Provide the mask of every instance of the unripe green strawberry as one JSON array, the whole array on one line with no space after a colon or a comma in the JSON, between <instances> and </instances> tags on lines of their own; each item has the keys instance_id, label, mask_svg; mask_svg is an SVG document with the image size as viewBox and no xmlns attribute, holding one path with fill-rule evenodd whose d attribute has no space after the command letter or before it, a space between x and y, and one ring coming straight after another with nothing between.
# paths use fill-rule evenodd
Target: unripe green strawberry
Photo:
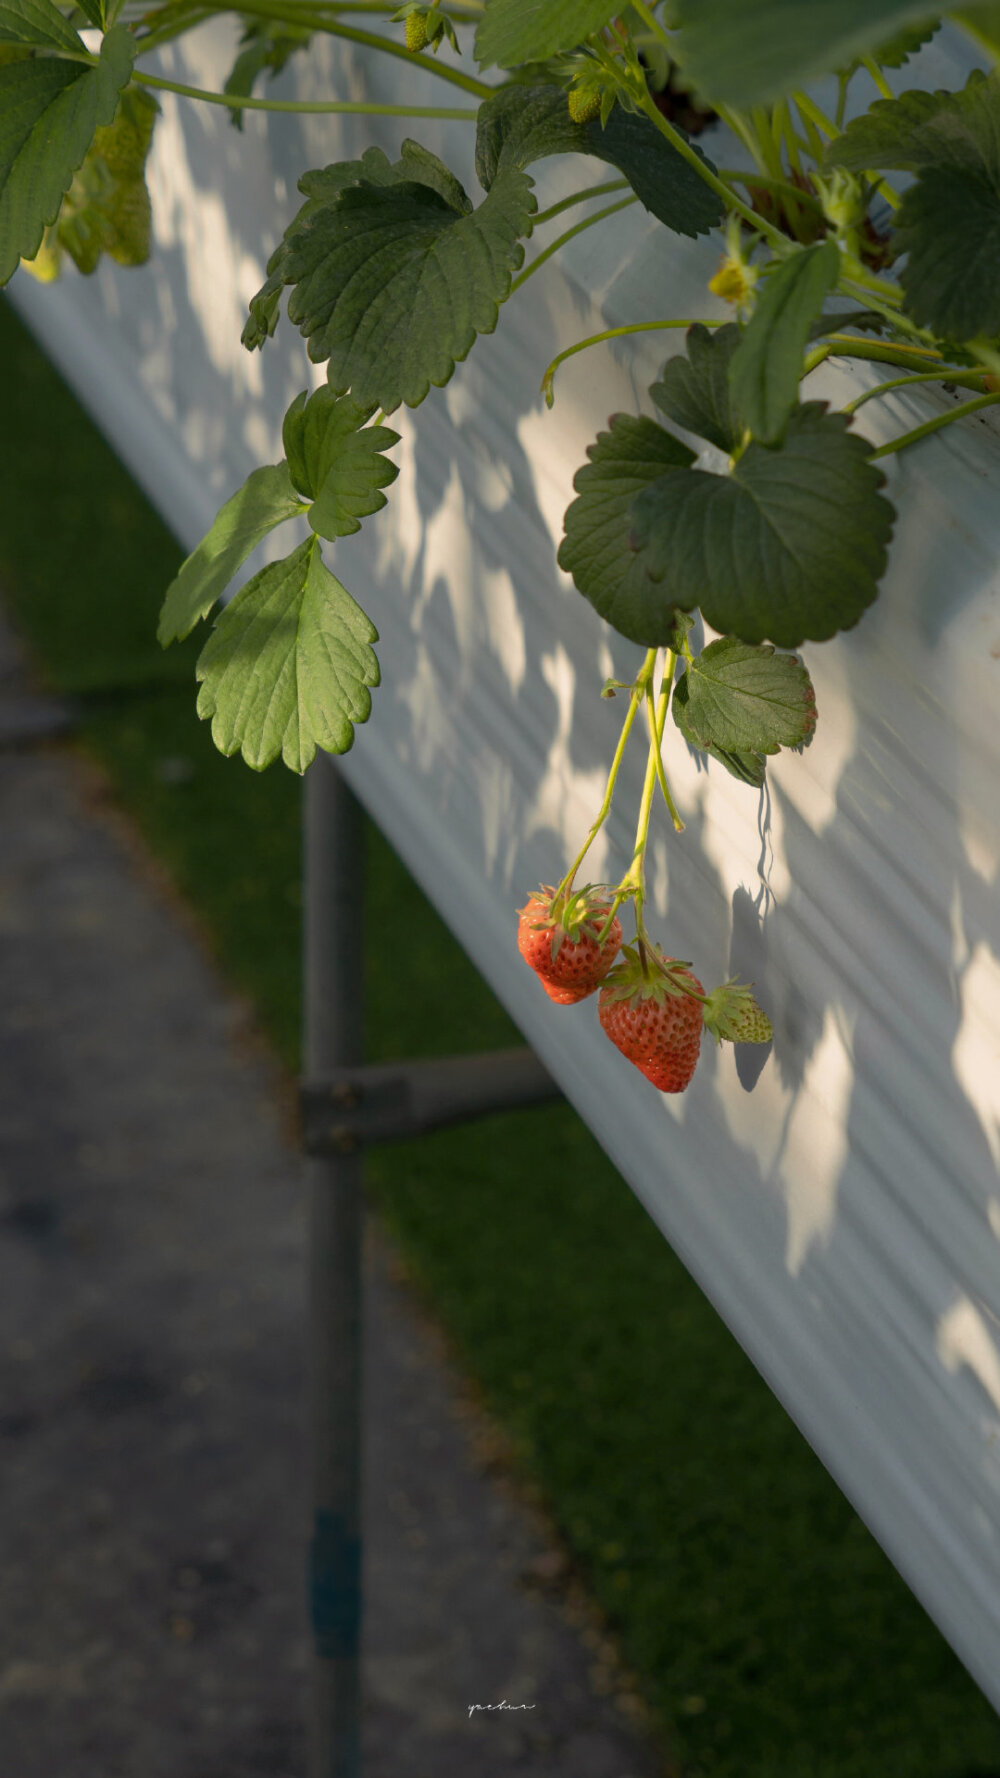
<instances>
[{"instance_id":1,"label":"unripe green strawberry","mask_svg":"<svg viewBox=\"0 0 1000 1778\"><path fill-rule=\"evenodd\" d=\"M666 956L658 947L644 959L629 945L622 960L607 977L599 997L599 1020L610 1041L662 1092L681 1092L688 1086L698 1063L702 1030L702 985L686 965Z\"/></svg>"},{"instance_id":2,"label":"unripe green strawberry","mask_svg":"<svg viewBox=\"0 0 1000 1778\"><path fill-rule=\"evenodd\" d=\"M551 886L541 886L519 912L518 947L521 955L538 976L548 996L558 1004L575 1004L595 992L613 964L622 942L622 928L616 916L601 938L610 910L610 898L591 887L559 896Z\"/></svg>"},{"instance_id":3,"label":"unripe green strawberry","mask_svg":"<svg viewBox=\"0 0 1000 1778\"><path fill-rule=\"evenodd\" d=\"M766 1043L773 1039L773 1030L770 1019L756 1001L749 986L739 983L735 978L710 992L706 1000L704 1010L704 1024L717 1042L748 1043Z\"/></svg>"},{"instance_id":4,"label":"unripe green strawberry","mask_svg":"<svg viewBox=\"0 0 1000 1778\"><path fill-rule=\"evenodd\" d=\"M405 24L405 38L407 50L413 53L418 53L425 48L428 40L427 22L423 13L413 12L406 17Z\"/></svg>"},{"instance_id":5,"label":"unripe green strawberry","mask_svg":"<svg viewBox=\"0 0 1000 1778\"><path fill-rule=\"evenodd\" d=\"M600 114L601 106L601 94L596 88L574 87L568 91L568 108L571 121L578 125L590 122Z\"/></svg>"}]
</instances>

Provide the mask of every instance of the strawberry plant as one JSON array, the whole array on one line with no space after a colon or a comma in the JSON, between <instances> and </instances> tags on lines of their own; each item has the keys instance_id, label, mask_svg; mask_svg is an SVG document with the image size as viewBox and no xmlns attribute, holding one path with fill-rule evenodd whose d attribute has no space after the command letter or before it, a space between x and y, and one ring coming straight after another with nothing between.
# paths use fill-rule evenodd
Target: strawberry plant
<instances>
[{"instance_id":1,"label":"strawberry plant","mask_svg":"<svg viewBox=\"0 0 1000 1778\"><path fill-rule=\"evenodd\" d=\"M222 91L200 91L149 70L150 53L224 7L211 1L0 0L0 284L19 268L49 279L70 259L86 275L104 252L129 265L149 254L149 207L143 173L161 90L227 109L238 127L248 109L459 119L474 131L479 192L472 197L438 155L406 136L395 160L373 146L358 158L308 170L242 332L248 352L265 349L284 312L327 384L292 401L283 423L284 458L251 473L166 590L158 637L167 646L216 613L198 663L198 707L221 750L260 770L279 758L302 773L318 749L346 752L379 684L376 628L330 567L331 547L379 512L396 473L391 414L442 387L509 300L530 302L533 276L572 236L635 203L680 236L719 236L706 314L631 323L577 341L538 373L549 406L565 359L627 333L683 329L640 413L618 413L584 441L557 560L598 616L638 648L633 679L602 688L626 707L603 801L579 858L521 912L519 946L554 1000L599 996L600 1020L618 1046L666 1091L687 1084L703 1029L725 1042L767 1042L771 1026L747 987L731 981L709 992L646 931L644 864L654 803L683 831L668 779L671 747L696 749L749 788L761 788L770 756L810 744L818 711L802 649L860 624L877 596L895 521L879 460L1000 399L1000 16L994 4L960 6L947 15L982 61L960 91L893 90L940 25L921 0L835 0L819 9L784 0L530 0L242 0L243 44ZM420 66L461 95L461 106L387 106L353 100L277 101L257 89L322 33ZM620 883L579 890L575 878L610 809L624 751L638 726L648 753L632 857ZM875 447L859 413L866 402L927 383L960 395L949 408ZM802 384L828 358L882 366L885 375L835 412ZM541 212L533 189L537 163L569 153L599 163L599 177ZM230 584L260 540L291 518L304 518L309 536L226 598ZM525 266L525 248L554 223L558 230ZM627 908L635 936L616 963Z\"/></svg>"}]
</instances>

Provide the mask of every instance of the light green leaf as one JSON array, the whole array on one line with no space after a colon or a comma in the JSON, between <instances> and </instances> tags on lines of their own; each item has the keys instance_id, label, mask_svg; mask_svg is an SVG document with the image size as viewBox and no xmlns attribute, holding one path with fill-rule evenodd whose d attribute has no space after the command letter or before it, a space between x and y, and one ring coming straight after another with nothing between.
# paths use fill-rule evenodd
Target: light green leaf
<instances>
[{"instance_id":1,"label":"light green leaf","mask_svg":"<svg viewBox=\"0 0 1000 1778\"><path fill-rule=\"evenodd\" d=\"M690 328L686 336L686 355L679 354L668 360L660 381L651 387L650 394L661 411L685 430L705 439L729 455L743 438L743 422L733 403L729 372L741 338L739 327L733 322L713 331L699 323Z\"/></svg>"},{"instance_id":2,"label":"light green leaf","mask_svg":"<svg viewBox=\"0 0 1000 1778\"><path fill-rule=\"evenodd\" d=\"M369 149L360 163L343 163L300 182L310 195L272 260L273 275L253 303L243 342L258 345L273 327L278 297L277 280L293 286L288 313L307 339L310 358L329 362L329 382L338 393L350 389L358 405L392 411L402 402L416 406L433 385L445 384L480 332L491 332L524 253L521 242L536 207L529 176L506 160L483 203L474 212L458 181L437 158L409 141L393 166L378 149Z\"/></svg>"},{"instance_id":3,"label":"light green leaf","mask_svg":"<svg viewBox=\"0 0 1000 1778\"><path fill-rule=\"evenodd\" d=\"M489 190L502 164L515 164L522 170L540 159L570 153L586 154L615 167L624 175L647 210L674 231L692 236L707 232L721 221L723 205L715 193L644 115L615 108L604 128L597 119L587 124L573 124L568 112L566 87L549 85L531 88L505 86L481 105L477 122L476 171L485 190ZM711 163L696 144L691 144L694 153L711 169Z\"/></svg>"},{"instance_id":4,"label":"light green leaf","mask_svg":"<svg viewBox=\"0 0 1000 1778\"><path fill-rule=\"evenodd\" d=\"M676 25L675 50L686 76L706 98L744 108L776 98L816 76L829 73L883 43L899 28L932 17L926 0L811 0L755 0L677 0L672 13Z\"/></svg>"},{"instance_id":5,"label":"light green leaf","mask_svg":"<svg viewBox=\"0 0 1000 1778\"><path fill-rule=\"evenodd\" d=\"M676 615L672 604L630 548L631 511L636 495L667 473L684 470L695 460L688 448L650 418L616 414L588 451L589 462L574 476L575 499L565 515L565 533L558 554L559 565L572 575L578 590L619 633L646 646L670 644Z\"/></svg>"},{"instance_id":6,"label":"light green leaf","mask_svg":"<svg viewBox=\"0 0 1000 1778\"><path fill-rule=\"evenodd\" d=\"M808 673L797 656L777 653L769 646L750 646L729 635L709 644L692 662L673 690L674 720L684 725L684 734L705 749L712 747L726 753L770 755L785 747L799 747L811 736L816 723L815 696Z\"/></svg>"},{"instance_id":7,"label":"light green leaf","mask_svg":"<svg viewBox=\"0 0 1000 1778\"><path fill-rule=\"evenodd\" d=\"M98 65L91 67L45 56L0 67L0 286L7 282L22 257L30 260L39 249L45 227L54 222L64 194L85 157L99 127L113 122L120 92L129 79L136 46L134 38L125 26L116 26L103 38Z\"/></svg>"},{"instance_id":8,"label":"light green leaf","mask_svg":"<svg viewBox=\"0 0 1000 1778\"><path fill-rule=\"evenodd\" d=\"M394 480L399 469L383 455L399 441L399 434L384 426L366 426L373 410L360 407L350 396L338 397L327 387L308 396L304 390L287 411L283 427L283 440L293 483L313 503L307 515L310 526L318 534L331 540L358 531L362 518L384 507L387 498L380 490Z\"/></svg>"},{"instance_id":9,"label":"light green leaf","mask_svg":"<svg viewBox=\"0 0 1000 1778\"><path fill-rule=\"evenodd\" d=\"M63 49L78 53L84 52L85 45L79 35L51 0L0 0L0 42L12 42L35 46Z\"/></svg>"},{"instance_id":10,"label":"light green leaf","mask_svg":"<svg viewBox=\"0 0 1000 1778\"><path fill-rule=\"evenodd\" d=\"M379 684L379 667L371 645L378 639L374 626L340 582L325 568L316 538L309 539L283 560L262 569L223 609L197 664L199 716L211 717L214 743L227 756L239 750L250 767L261 771L280 755L293 771L304 773L318 748L342 754L353 745L355 723L367 721L371 703L369 688Z\"/></svg>"},{"instance_id":11,"label":"light green leaf","mask_svg":"<svg viewBox=\"0 0 1000 1778\"><path fill-rule=\"evenodd\" d=\"M159 620L158 639L163 647L186 636L198 621L206 615L250 553L274 527L304 511L304 503L296 497L286 462L254 470L240 489L223 505L206 535L183 564L166 593Z\"/></svg>"},{"instance_id":12,"label":"light green leaf","mask_svg":"<svg viewBox=\"0 0 1000 1778\"><path fill-rule=\"evenodd\" d=\"M496 65L507 68L545 59L576 47L589 35L602 29L621 9L620 0L488 0L476 33L474 53L481 69Z\"/></svg>"},{"instance_id":13,"label":"light green leaf","mask_svg":"<svg viewBox=\"0 0 1000 1778\"><path fill-rule=\"evenodd\" d=\"M765 443L778 443L796 401L803 368L803 355L812 324L837 280L841 256L834 240L807 247L779 263L758 288L756 307L730 363L729 378L733 404L752 434Z\"/></svg>"},{"instance_id":14,"label":"light green leaf","mask_svg":"<svg viewBox=\"0 0 1000 1778\"><path fill-rule=\"evenodd\" d=\"M725 477L690 469L666 474L636 497L632 533L648 571L661 585L666 600L687 611L699 606L711 627L750 643L766 641L793 648L805 640L823 640L854 624L875 597L895 513L880 491L884 478L869 460L870 444L849 432L847 419L812 401L793 412L780 450L752 442Z\"/></svg>"}]
</instances>

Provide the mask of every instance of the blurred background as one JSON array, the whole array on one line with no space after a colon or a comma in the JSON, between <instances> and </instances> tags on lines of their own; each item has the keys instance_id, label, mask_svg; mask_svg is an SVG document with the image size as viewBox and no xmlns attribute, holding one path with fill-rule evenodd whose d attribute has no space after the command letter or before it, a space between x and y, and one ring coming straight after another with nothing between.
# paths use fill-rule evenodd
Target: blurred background
<instances>
[{"instance_id":1,"label":"blurred background","mask_svg":"<svg viewBox=\"0 0 1000 1778\"><path fill-rule=\"evenodd\" d=\"M373 1213L440 1351L464 1379L472 1437L489 1443L488 1479L529 1504L545 1528L535 1576L547 1595L575 1602L593 1692L614 1694L647 1745L650 1769L695 1778L991 1778L1000 1772L999 1721L574 1112L557 1105L370 1153L366 1181ZM0 598L42 691L70 701L74 728L57 746L93 761L101 794L129 822L224 976L251 1010L244 1067L291 1108L300 1026L300 783L278 766L259 776L217 754L195 711L194 665L200 639L162 653L154 640L157 608L182 552L8 308L0 301ZM377 830L367 826L366 1027L370 1061L473 1050L518 1042L517 1032ZM74 1440L53 1435L47 1495L34 1501L19 1489L16 1457L43 1424L20 1360L60 1307L43 1289L0 1310L6 1400L0 1404L0 1495L9 1537L45 1552L47 1512L84 1545L96 1533L74 1488ZM224 1556L207 1556L144 1582L173 1654L212 1640L212 1613L191 1603L237 1585ZM0 1759L3 1778L34 1778L55 1768L27 1762L40 1695L25 1675L18 1614L33 1608L8 1593L1 1613L0 1708L21 1736L16 1764ZM0 1125L0 1237L7 1277L56 1234L56 1213L25 1210ZM298 1438L294 1375L275 1375L259 1345L241 1357L241 1387L284 1401L289 1441ZM99 1736L80 1768L102 1778L150 1770L121 1735L102 1752ZM142 1405L143 1385L118 1368L109 1384L83 1377L103 1412ZM224 1770L300 1774L301 1748L276 1743L270 1765L247 1752ZM108 1438L105 1517L120 1513L121 1448ZM115 1707L83 1671L67 1695L99 1694L89 1719ZM51 1623L59 1624L60 1570L45 1578ZM260 1586L299 1588L275 1561ZM66 1292L74 1291L72 1242L59 1259ZM266 1639L250 1659L281 1659ZM194 1764L193 1778L214 1778L221 1767ZM274 1264L291 1290L287 1251ZM100 1635L115 1636L104 1602ZM156 1315L145 1331L155 1350Z\"/></svg>"}]
</instances>

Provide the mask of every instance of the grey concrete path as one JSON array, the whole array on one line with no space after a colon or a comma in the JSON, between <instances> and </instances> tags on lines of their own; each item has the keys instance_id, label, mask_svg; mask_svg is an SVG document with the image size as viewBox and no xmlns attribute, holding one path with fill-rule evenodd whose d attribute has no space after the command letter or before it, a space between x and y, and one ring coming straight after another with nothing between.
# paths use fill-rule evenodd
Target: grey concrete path
<instances>
[{"instance_id":1,"label":"grey concrete path","mask_svg":"<svg viewBox=\"0 0 1000 1778\"><path fill-rule=\"evenodd\" d=\"M303 1193L291 1132L291 1095L242 1006L219 980L192 928L108 799L99 775L64 744L45 744L7 633L0 629L0 1775L12 1778L303 1778L305 1479L303 1448ZM367 1250L365 1778L653 1778L665 1768L624 1709L614 1658L543 1523L497 1474L496 1439L449 1366L440 1338L417 1309L381 1234L369 1228Z\"/></svg>"}]
</instances>

